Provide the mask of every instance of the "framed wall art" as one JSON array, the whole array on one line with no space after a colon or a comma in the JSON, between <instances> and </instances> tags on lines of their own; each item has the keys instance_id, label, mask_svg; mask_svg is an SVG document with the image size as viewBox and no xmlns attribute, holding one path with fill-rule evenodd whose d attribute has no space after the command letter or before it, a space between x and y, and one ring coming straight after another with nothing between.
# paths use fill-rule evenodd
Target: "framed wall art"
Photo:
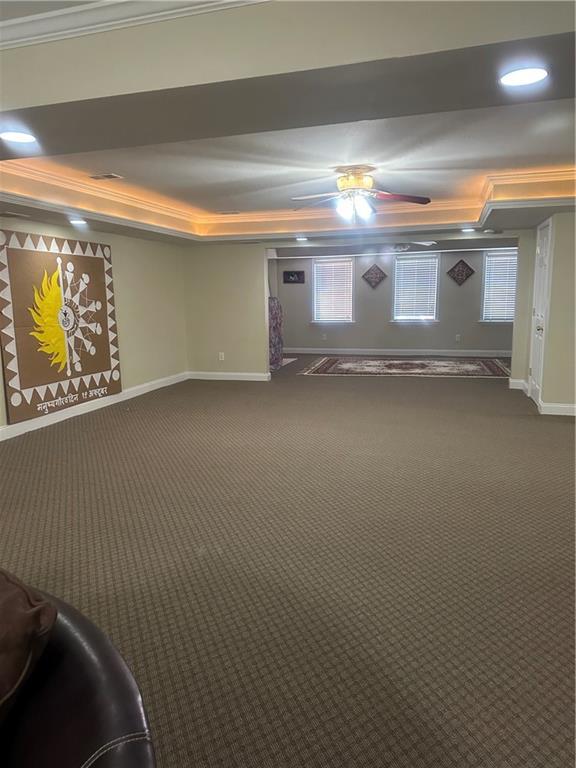
<instances>
[{"instance_id":1,"label":"framed wall art","mask_svg":"<svg viewBox=\"0 0 576 768\"><path fill-rule=\"evenodd\" d=\"M376 264L374 264L361 276L373 289L377 287L387 276L385 272Z\"/></svg>"},{"instance_id":2,"label":"framed wall art","mask_svg":"<svg viewBox=\"0 0 576 768\"><path fill-rule=\"evenodd\" d=\"M461 259L446 273L460 286L470 277L476 272L468 263Z\"/></svg>"},{"instance_id":3,"label":"framed wall art","mask_svg":"<svg viewBox=\"0 0 576 768\"><path fill-rule=\"evenodd\" d=\"M305 271L295 270L290 270L288 271L283 271L283 284L289 284L291 283L296 284L305 284Z\"/></svg>"},{"instance_id":4,"label":"framed wall art","mask_svg":"<svg viewBox=\"0 0 576 768\"><path fill-rule=\"evenodd\" d=\"M121 392L120 366L112 274L111 250L108 245L0 229L0 336L5 393L9 423L21 422Z\"/></svg>"}]
</instances>

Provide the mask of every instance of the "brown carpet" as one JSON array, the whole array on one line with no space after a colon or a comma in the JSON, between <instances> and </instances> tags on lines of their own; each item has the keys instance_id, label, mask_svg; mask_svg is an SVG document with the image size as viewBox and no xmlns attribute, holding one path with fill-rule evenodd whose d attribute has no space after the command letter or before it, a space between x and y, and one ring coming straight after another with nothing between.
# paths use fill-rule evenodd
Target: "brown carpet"
<instances>
[{"instance_id":1,"label":"brown carpet","mask_svg":"<svg viewBox=\"0 0 576 768\"><path fill-rule=\"evenodd\" d=\"M276 373L271 383L187 382L0 444L0 563L25 579L74 603L109 633L136 673L150 717L160 767L323 768L569 768L573 766L572 689L573 655L573 421L539 415L523 393L507 391L507 382L481 379L316 378L295 375L306 358Z\"/></svg>"}]
</instances>

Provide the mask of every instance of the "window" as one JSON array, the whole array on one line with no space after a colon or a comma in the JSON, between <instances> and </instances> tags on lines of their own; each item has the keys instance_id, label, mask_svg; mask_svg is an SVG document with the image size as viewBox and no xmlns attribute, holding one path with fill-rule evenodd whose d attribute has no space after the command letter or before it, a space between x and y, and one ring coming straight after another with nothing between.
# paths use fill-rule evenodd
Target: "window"
<instances>
[{"instance_id":1,"label":"window","mask_svg":"<svg viewBox=\"0 0 576 768\"><path fill-rule=\"evenodd\" d=\"M437 316L438 260L437 255L422 257L397 257L395 263L394 305L393 320L398 321L424 321L435 320Z\"/></svg>"},{"instance_id":2,"label":"window","mask_svg":"<svg viewBox=\"0 0 576 768\"><path fill-rule=\"evenodd\" d=\"M482 320L494 322L511 322L514 318L517 268L517 251L505 253L499 252L489 252L485 253Z\"/></svg>"},{"instance_id":3,"label":"window","mask_svg":"<svg viewBox=\"0 0 576 768\"><path fill-rule=\"evenodd\" d=\"M314 262L314 322L353 322L353 259L339 259L337 260L321 260Z\"/></svg>"}]
</instances>

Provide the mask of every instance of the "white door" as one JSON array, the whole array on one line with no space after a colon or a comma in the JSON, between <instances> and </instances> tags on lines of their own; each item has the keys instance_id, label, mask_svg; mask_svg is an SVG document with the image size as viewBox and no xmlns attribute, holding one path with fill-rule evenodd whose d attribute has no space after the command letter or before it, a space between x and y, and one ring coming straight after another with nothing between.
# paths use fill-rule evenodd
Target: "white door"
<instances>
[{"instance_id":1,"label":"white door","mask_svg":"<svg viewBox=\"0 0 576 768\"><path fill-rule=\"evenodd\" d=\"M534 282L532 318L529 378L529 395L537 404L540 399L542 381L544 349L548 311L551 246L551 224L549 220L538 226L537 237Z\"/></svg>"}]
</instances>

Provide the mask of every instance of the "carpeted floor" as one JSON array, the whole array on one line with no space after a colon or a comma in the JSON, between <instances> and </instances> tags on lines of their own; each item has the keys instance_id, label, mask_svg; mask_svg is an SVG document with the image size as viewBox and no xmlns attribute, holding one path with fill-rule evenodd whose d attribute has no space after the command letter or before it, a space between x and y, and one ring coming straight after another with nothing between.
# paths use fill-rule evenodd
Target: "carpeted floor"
<instances>
[{"instance_id":1,"label":"carpeted floor","mask_svg":"<svg viewBox=\"0 0 576 768\"><path fill-rule=\"evenodd\" d=\"M572 768L573 504L573 421L557 417L540 417L523 393L508 390L506 381L475 379L313 377L295 375L308 358L276 373L271 383L189 381L0 444L0 563L25 579L74 603L109 633L134 670L150 715L160 768Z\"/></svg>"}]
</instances>

